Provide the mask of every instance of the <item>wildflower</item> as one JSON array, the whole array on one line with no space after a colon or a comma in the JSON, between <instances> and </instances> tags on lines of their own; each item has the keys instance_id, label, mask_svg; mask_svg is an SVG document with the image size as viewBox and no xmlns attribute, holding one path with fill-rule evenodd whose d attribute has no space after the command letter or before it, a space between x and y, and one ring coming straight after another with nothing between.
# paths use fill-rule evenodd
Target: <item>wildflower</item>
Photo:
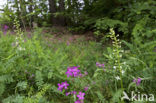
<instances>
[{"instance_id":1,"label":"wildflower","mask_svg":"<svg viewBox=\"0 0 156 103\"><path fill-rule=\"evenodd\" d=\"M140 85L141 81L141 78L136 79L138 80L134 79L133 82L135 82L137 86Z\"/></svg>"},{"instance_id":2,"label":"wildflower","mask_svg":"<svg viewBox=\"0 0 156 103\"><path fill-rule=\"evenodd\" d=\"M71 94L70 92L67 92L66 95L67 96Z\"/></svg>"},{"instance_id":3,"label":"wildflower","mask_svg":"<svg viewBox=\"0 0 156 103\"><path fill-rule=\"evenodd\" d=\"M90 88L87 86L83 88L85 89L84 90L86 91Z\"/></svg>"},{"instance_id":4,"label":"wildflower","mask_svg":"<svg viewBox=\"0 0 156 103\"><path fill-rule=\"evenodd\" d=\"M96 62L96 66L99 67L103 67L104 69L105 65L103 64L98 63L100 62Z\"/></svg>"},{"instance_id":5,"label":"wildflower","mask_svg":"<svg viewBox=\"0 0 156 103\"><path fill-rule=\"evenodd\" d=\"M24 50L26 49L19 46L18 49L20 51Z\"/></svg>"},{"instance_id":6,"label":"wildflower","mask_svg":"<svg viewBox=\"0 0 156 103\"><path fill-rule=\"evenodd\" d=\"M76 91L72 91L71 94L75 95L76 93Z\"/></svg>"},{"instance_id":7,"label":"wildflower","mask_svg":"<svg viewBox=\"0 0 156 103\"><path fill-rule=\"evenodd\" d=\"M6 25L4 25L4 30L6 31L9 27Z\"/></svg>"},{"instance_id":8,"label":"wildflower","mask_svg":"<svg viewBox=\"0 0 156 103\"><path fill-rule=\"evenodd\" d=\"M4 36L6 34L7 30L9 27L6 25L4 25Z\"/></svg>"},{"instance_id":9,"label":"wildflower","mask_svg":"<svg viewBox=\"0 0 156 103\"><path fill-rule=\"evenodd\" d=\"M68 78L69 77L72 76L70 77L75 77L79 76L80 72L81 71L77 68L80 66L75 66L71 67L68 67L66 74Z\"/></svg>"},{"instance_id":10,"label":"wildflower","mask_svg":"<svg viewBox=\"0 0 156 103\"><path fill-rule=\"evenodd\" d=\"M70 85L67 83L67 81L64 82L60 83L62 84L58 83L59 88L58 86L58 90L61 91L64 89L68 89L66 88Z\"/></svg>"},{"instance_id":11,"label":"wildflower","mask_svg":"<svg viewBox=\"0 0 156 103\"><path fill-rule=\"evenodd\" d=\"M73 76L72 69L68 68L66 73L67 77L72 76Z\"/></svg>"},{"instance_id":12,"label":"wildflower","mask_svg":"<svg viewBox=\"0 0 156 103\"><path fill-rule=\"evenodd\" d=\"M81 77L85 76L84 75L80 73L79 76Z\"/></svg>"},{"instance_id":13,"label":"wildflower","mask_svg":"<svg viewBox=\"0 0 156 103\"><path fill-rule=\"evenodd\" d=\"M58 85L59 86L58 89L60 91L62 91L63 87L59 82Z\"/></svg>"},{"instance_id":14,"label":"wildflower","mask_svg":"<svg viewBox=\"0 0 156 103\"><path fill-rule=\"evenodd\" d=\"M120 77L118 76L115 77L116 80L120 80Z\"/></svg>"},{"instance_id":15,"label":"wildflower","mask_svg":"<svg viewBox=\"0 0 156 103\"><path fill-rule=\"evenodd\" d=\"M86 71L83 73L86 75L88 75L88 72Z\"/></svg>"},{"instance_id":16,"label":"wildflower","mask_svg":"<svg viewBox=\"0 0 156 103\"><path fill-rule=\"evenodd\" d=\"M76 96L80 99L78 100L84 100L85 93L79 92L80 93Z\"/></svg>"},{"instance_id":17,"label":"wildflower","mask_svg":"<svg viewBox=\"0 0 156 103\"><path fill-rule=\"evenodd\" d=\"M99 66L101 64L98 62L96 62L96 66Z\"/></svg>"},{"instance_id":18,"label":"wildflower","mask_svg":"<svg viewBox=\"0 0 156 103\"><path fill-rule=\"evenodd\" d=\"M82 101L79 100L75 101L75 103L82 103L80 102Z\"/></svg>"},{"instance_id":19,"label":"wildflower","mask_svg":"<svg viewBox=\"0 0 156 103\"><path fill-rule=\"evenodd\" d=\"M18 50L21 51L23 49L20 47L18 47Z\"/></svg>"},{"instance_id":20,"label":"wildflower","mask_svg":"<svg viewBox=\"0 0 156 103\"><path fill-rule=\"evenodd\" d=\"M116 66L113 66L114 69L116 69Z\"/></svg>"},{"instance_id":21,"label":"wildflower","mask_svg":"<svg viewBox=\"0 0 156 103\"><path fill-rule=\"evenodd\" d=\"M69 40L68 42L67 40L67 46L71 45L70 44Z\"/></svg>"},{"instance_id":22,"label":"wildflower","mask_svg":"<svg viewBox=\"0 0 156 103\"><path fill-rule=\"evenodd\" d=\"M121 71L122 75L126 72L124 70Z\"/></svg>"},{"instance_id":23,"label":"wildflower","mask_svg":"<svg viewBox=\"0 0 156 103\"><path fill-rule=\"evenodd\" d=\"M67 89L67 85L68 87L69 85L67 82L67 81L63 82L62 83L62 87L63 85L64 89Z\"/></svg>"},{"instance_id":24,"label":"wildflower","mask_svg":"<svg viewBox=\"0 0 156 103\"><path fill-rule=\"evenodd\" d=\"M126 62L123 62L124 65L126 65Z\"/></svg>"}]
</instances>

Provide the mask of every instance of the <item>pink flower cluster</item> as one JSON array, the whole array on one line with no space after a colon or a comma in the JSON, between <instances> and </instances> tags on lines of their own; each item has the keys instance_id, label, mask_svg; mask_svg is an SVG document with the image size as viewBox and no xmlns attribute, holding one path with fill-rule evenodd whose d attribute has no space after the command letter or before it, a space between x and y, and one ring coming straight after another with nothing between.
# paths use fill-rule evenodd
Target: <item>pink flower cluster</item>
<instances>
[{"instance_id":1,"label":"pink flower cluster","mask_svg":"<svg viewBox=\"0 0 156 103\"><path fill-rule=\"evenodd\" d=\"M64 82L60 83L62 84L58 83L58 90L61 91L64 89L66 90L69 85L67 82L67 81Z\"/></svg>"},{"instance_id":2,"label":"pink flower cluster","mask_svg":"<svg viewBox=\"0 0 156 103\"><path fill-rule=\"evenodd\" d=\"M88 73L86 70L83 75L78 68L81 66L71 66L73 67L68 67L67 70L66 74L68 78L69 77L71 76L72 77L83 77L89 74Z\"/></svg>"},{"instance_id":3,"label":"pink flower cluster","mask_svg":"<svg viewBox=\"0 0 156 103\"><path fill-rule=\"evenodd\" d=\"M67 70L66 74L68 78L69 77L71 76L72 77L82 77L88 75L88 73L86 70L83 75L82 73L81 75L81 72L78 68L81 66L71 66L73 67L68 67ZM83 103L84 99L85 93L81 92L81 91L77 93L76 91L72 91L70 92L66 92L66 96L71 95L76 95L77 99L78 98L75 102L76 103ZM61 91L64 89L66 90L68 88L69 84L68 85L67 81L64 82L60 83L62 84L58 83L58 90ZM84 86L84 91L87 91L89 89L89 85L85 87Z\"/></svg>"},{"instance_id":4,"label":"pink flower cluster","mask_svg":"<svg viewBox=\"0 0 156 103\"><path fill-rule=\"evenodd\" d=\"M83 103L84 98L85 94L86 93L80 92L79 93L77 96L78 98L77 102L76 100L75 103Z\"/></svg>"},{"instance_id":5,"label":"pink flower cluster","mask_svg":"<svg viewBox=\"0 0 156 103\"><path fill-rule=\"evenodd\" d=\"M73 92L67 92L66 95L67 96L71 94L72 96L72 94L77 96L75 97L78 97L78 100L75 101L75 103L83 103L84 97L85 95L86 94L80 91L79 94L76 95L77 92L75 91L71 91Z\"/></svg>"},{"instance_id":6,"label":"pink flower cluster","mask_svg":"<svg viewBox=\"0 0 156 103\"><path fill-rule=\"evenodd\" d=\"M72 77L78 77L80 73L80 72L79 68L78 70L79 66L71 66L73 67L68 67L67 70L66 74L68 78L69 77L71 76Z\"/></svg>"}]
</instances>

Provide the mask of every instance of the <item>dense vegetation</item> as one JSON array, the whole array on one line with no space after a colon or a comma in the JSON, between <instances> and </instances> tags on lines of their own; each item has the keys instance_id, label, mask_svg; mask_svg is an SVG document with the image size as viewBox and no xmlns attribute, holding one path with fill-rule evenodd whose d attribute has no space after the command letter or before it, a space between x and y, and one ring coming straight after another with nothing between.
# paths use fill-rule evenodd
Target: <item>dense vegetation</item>
<instances>
[{"instance_id":1,"label":"dense vegetation","mask_svg":"<svg viewBox=\"0 0 156 103\"><path fill-rule=\"evenodd\" d=\"M1 29L0 34L0 103L79 103L156 103L156 1L152 0L7 0L7 4L1 9L0 18ZM122 98L125 94L130 98Z\"/></svg>"}]
</instances>

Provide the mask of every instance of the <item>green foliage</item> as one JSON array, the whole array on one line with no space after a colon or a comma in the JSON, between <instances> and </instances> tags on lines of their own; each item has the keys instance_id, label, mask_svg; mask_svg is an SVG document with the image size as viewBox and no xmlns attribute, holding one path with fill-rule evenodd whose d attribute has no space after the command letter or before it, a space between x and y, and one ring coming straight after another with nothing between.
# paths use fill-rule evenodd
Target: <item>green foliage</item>
<instances>
[{"instance_id":1,"label":"green foliage","mask_svg":"<svg viewBox=\"0 0 156 103\"><path fill-rule=\"evenodd\" d=\"M119 20L114 20L106 17L106 18L99 19L97 20L95 25L94 26L96 29L97 30L93 33L98 37L103 37L101 38L105 40L107 36L108 32L108 31L110 28L114 28L119 32L124 33L126 35L128 32L128 24L123 22Z\"/></svg>"},{"instance_id":2,"label":"green foliage","mask_svg":"<svg viewBox=\"0 0 156 103\"><path fill-rule=\"evenodd\" d=\"M12 25L14 21L13 21L15 17L15 13L11 10L10 11L8 5L4 7L4 12L0 13L0 23L3 24L11 25L12 27Z\"/></svg>"},{"instance_id":3,"label":"green foliage","mask_svg":"<svg viewBox=\"0 0 156 103\"><path fill-rule=\"evenodd\" d=\"M8 33L4 36L2 31L0 34L0 102L5 103L71 103L75 101L75 97L65 96L66 91L79 90L85 92L85 103L113 103L117 102L119 103L123 102L121 98L124 90L129 96L132 90L137 92L156 95L156 82L155 78L156 70L156 45L155 36L156 32L155 25L156 24L155 19L156 11L155 6L156 2L152 0L133 0L129 1L117 0L102 0L94 1L84 0L84 4L76 0L71 1L67 0L65 2L65 10L61 12L59 5L56 5L56 13L55 13L57 20L61 19L58 17L65 17L68 26L70 26L69 30L76 32L83 32L87 30L94 30L96 36L106 42L106 37L111 36L112 46L107 47L102 43L98 43L94 41L83 41L82 39L74 38L69 38L72 40L67 40L59 35L56 37L50 33L44 34L43 29L37 28L30 32L32 36L28 38L25 34L29 33L24 31L19 27L32 26L32 20L43 26L48 26L53 23L48 23L51 19L46 0L39 1L35 0L31 3L24 0L15 0L12 7L6 6L4 12L0 20L1 24L9 24L10 27L13 21L16 28L15 33L17 35L11 35ZM68 67L73 66L79 66L82 73L88 72L88 76L69 79L66 75L65 75ZM71 87L66 90L58 91L58 83L63 81L67 81ZM132 81L141 77L141 81L139 85ZM96 63L104 64L103 68L95 64ZM29 6L33 6L33 10L26 10ZM85 86L89 86L87 91L83 90ZM120 43L119 38L126 38ZM59 30L53 30L55 35ZM15 12L11 10L13 8L18 10ZM12 21L16 16L18 20ZM109 28L114 28L109 32ZM59 4L58 0L55 4Z\"/></svg>"},{"instance_id":4,"label":"green foliage","mask_svg":"<svg viewBox=\"0 0 156 103\"><path fill-rule=\"evenodd\" d=\"M66 42L58 42L46 40L46 36L43 36L40 29L36 29L33 33L35 35L31 38L27 38L21 30L17 30L17 36L12 35L8 35L4 36L2 33L0 40L0 65L0 78L1 90L0 94L1 94L0 98L1 102L8 103L6 102L21 103L28 103L28 101L34 103L38 103L39 100L42 103L47 103L52 101L56 102L60 102L64 100L69 103L69 99L57 90L57 83L63 80L68 80L65 74L68 66L81 65L82 71L88 71L92 76L95 66L95 62L100 56L102 54L100 45L99 45L94 42L84 42L78 41L73 44L67 45ZM43 89L45 84L50 85L49 89L44 93L40 96L35 96ZM81 80L77 80L77 84L82 81L81 87L88 85L86 80L91 79L91 76L87 79ZM75 85L75 84L71 82L71 87L81 88ZM48 37L52 38L53 36ZM97 48L92 48L95 47Z\"/></svg>"}]
</instances>

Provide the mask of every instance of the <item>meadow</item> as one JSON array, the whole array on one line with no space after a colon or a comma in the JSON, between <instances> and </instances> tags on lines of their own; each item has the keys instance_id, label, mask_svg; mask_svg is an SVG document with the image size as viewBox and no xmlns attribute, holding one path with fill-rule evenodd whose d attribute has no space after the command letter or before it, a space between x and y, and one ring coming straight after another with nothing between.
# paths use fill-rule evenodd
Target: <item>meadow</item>
<instances>
[{"instance_id":1,"label":"meadow","mask_svg":"<svg viewBox=\"0 0 156 103\"><path fill-rule=\"evenodd\" d=\"M110 34L108 38L111 38L112 43L110 43L103 45L102 43L91 40L86 40L86 37L82 36L75 36L68 34L60 37L59 33L55 35L45 32L44 28L37 28L32 31L27 32L23 32L19 29L13 35L9 31L5 34L1 31L0 40L0 99L2 103L74 103L117 103L123 102L144 103L155 101L156 87L155 88L156 82L155 80L156 76L156 69L155 65L156 55L155 48L156 42L149 42L139 47L135 47L134 45L122 40L116 39L118 38L113 29L110 30ZM129 102L127 99L123 100L121 98L126 92L130 97L132 91L135 93L136 97L131 99L131 97ZM145 94L147 94L147 96L140 97ZM54 29L55 33L58 31Z\"/></svg>"},{"instance_id":2,"label":"meadow","mask_svg":"<svg viewBox=\"0 0 156 103\"><path fill-rule=\"evenodd\" d=\"M156 0L0 0L0 103L156 103Z\"/></svg>"}]
</instances>

